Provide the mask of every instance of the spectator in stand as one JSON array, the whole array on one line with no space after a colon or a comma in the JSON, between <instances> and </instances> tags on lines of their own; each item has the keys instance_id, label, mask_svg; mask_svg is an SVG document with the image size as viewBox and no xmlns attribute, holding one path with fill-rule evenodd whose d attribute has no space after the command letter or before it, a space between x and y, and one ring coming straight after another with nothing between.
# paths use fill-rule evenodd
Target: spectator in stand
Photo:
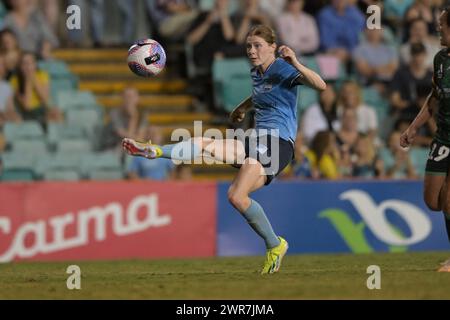
<instances>
[{"instance_id":1,"label":"spectator in stand","mask_svg":"<svg viewBox=\"0 0 450 320\"><path fill-rule=\"evenodd\" d=\"M365 17L356 6L347 4L349 0L332 0L331 4L323 8L319 13L317 18L320 31L321 48L327 53L334 55L340 59L341 61L346 63L350 60L353 49L358 45L360 33L365 28Z\"/></svg>"},{"instance_id":2,"label":"spectator in stand","mask_svg":"<svg viewBox=\"0 0 450 320\"><path fill-rule=\"evenodd\" d=\"M49 76L45 71L38 70L35 55L31 53L26 52L22 54L17 74L12 77L10 81L12 87L15 93L15 98L20 114L24 120L32 120L39 121L45 129L47 122L58 122L62 121L62 113L57 109L50 107L50 81Z\"/></svg>"},{"instance_id":3,"label":"spectator in stand","mask_svg":"<svg viewBox=\"0 0 450 320\"><path fill-rule=\"evenodd\" d=\"M44 45L50 45L54 48L59 46L59 41L45 20L41 12L34 6L30 6L32 3L28 0L15 0L10 2L11 10L4 20L3 27L11 30L17 38L20 47L23 51L32 52L40 57L41 56Z\"/></svg>"},{"instance_id":4,"label":"spectator in stand","mask_svg":"<svg viewBox=\"0 0 450 320\"><path fill-rule=\"evenodd\" d=\"M274 23L278 18L280 16L281 16L285 8L287 1L288 0L259 0L259 6L266 16L268 16Z\"/></svg>"},{"instance_id":5,"label":"spectator in stand","mask_svg":"<svg viewBox=\"0 0 450 320\"><path fill-rule=\"evenodd\" d=\"M369 135L372 139L376 138L378 127L377 115L373 107L367 105L363 102L361 89L357 82L353 81L347 81L342 86L338 103L337 113L338 117L338 121L335 123L334 130L339 131L342 125L342 117L345 109L352 109L356 111L359 132Z\"/></svg>"},{"instance_id":6,"label":"spectator in stand","mask_svg":"<svg viewBox=\"0 0 450 320\"><path fill-rule=\"evenodd\" d=\"M271 26L271 22L269 16L260 8L259 4L259 0L244 0L241 2L241 10L237 12L235 17L237 26L236 28L235 43L238 45L242 45L245 43L248 33L253 26L258 25L266 25Z\"/></svg>"},{"instance_id":7,"label":"spectator in stand","mask_svg":"<svg viewBox=\"0 0 450 320\"><path fill-rule=\"evenodd\" d=\"M309 149L305 154L312 166L313 170L317 170L321 178L325 179L336 180L341 178L340 167L341 158L340 157L340 152L336 143L336 139L334 133L329 131L320 131L314 138Z\"/></svg>"},{"instance_id":8,"label":"spectator in stand","mask_svg":"<svg viewBox=\"0 0 450 320\"><path fill-rule=\"evenodd\" d=\"M318 93L319 97L318 102L312 105L305 110L301 120L300 129L306 144L309 144L318 132L323 131L332 131L333 125L337 118L336 110L337 102L337 98L335 90L332 85L328 84L325 90Z\"/></svg>"},{"instance_id":9,"label":"spectator in stand","mask_svg":"<svg viewBox=\"0 0 450 320\"><path fill-rule=\"evenodd\" d=\"M405 14L409 7L413 4L414 0L384 0L384 9L383 14L388 23L388 25L394 29L398 33L402 26L403 18Z\"/></svg>"},{"instance_id":10,"label":"spectator in stand","mask_svg":"<svg viewBox=\"0 0 450 320\"><path fill-rule=\"evenodd\" d=\"M282 42L286 45L293 49L298 56L313 54L318 50L320 41L318 29L314 17L304 12L303 13L304 0L288 0L285 12L277 18L276 23L279 34Z\"/></svg>"},{"instance_id":11,"label":"spectator in stand","mask_svg":"<svg viewBox=\"0 0 450 320\"><path fill-rule=\"evenodd\" d=\"M341 149L351 152L353 152L356 144L359 137L357 115L355 109L348 108L344 110L341 119L341 125L340 129L336 133L336 137L337 143Z\"/></svg>"},{"instance_id":12,"label":"spectator in stand","mask_svg":"<svg viewBox=\"0 0 450 320\"><path fill-rule=\"evenodd\" d=\"M199 12L196 8L195 2L190 0L146 0L147 8L149 15L153 21L153 24L157 29L160 36L173 40L177 40L184 39L192 24L199 14Z\"/></svg>"},{"instance_id":13,"label":"spectator in stand","mask_svg":"<svg viewBox=\"0 0 450 320\"><path fill-rule=\"evenodd\" d=\"M229 4L229 0L216 0L214 8L208 12L201 13L193 23L187 37L187 43L193 46L195 66L210 69L215 55L219 51L227 44L231 44L235 37L235 30L232 23L228 8Z\"/></svg>"},{"instance_id":14,"label":"spectator in stand","mask_svg":"<svg viewBox=\"0 0 450 320\"><path fill-rule=\"evenodd\" d=\"M381 160L376 155L376 150L373 141L368 136L364 135L359 135L354 147L354 151L352 155L353 161L353 171L352 176L354 177L371 179L372 178L378 177L380 178L384 176L383 169L382 169L384 165Z\"/></svg>"},{"instance_id":15,"label":"spectator in stand","mask_svg":"<svg viewBox=\"0 0 450 320\"><path fill-rule=\"evenodd\" d=\"M124 137L132 137L138 140L143 140L148 121L147 114L140 115L139 110L139 104L140 98L138 90L132 87L128 87L123 90L122 97L123 102L121 106L112 110L110 113L110 122L104 127L101 149L105 150L112 149L120 149L121 142Z\"/></svg>"},{"instance_id":16,"label":"spectator in stand","mask_svg":"<svg viewBox=\"0 0 450 320\"><path fill-rule=\"evenodd\" d=\"M386 159L385 158L386 177L392 179L416 179L417 175L414 167L412 163L409 151L402 148L399 143L401 134L399 131L393 131L390 136L388 142L388 153Z\"/></svg>"},{"instance_id":17,"label":"spectator in stand","mask_svg":"<svg viewBox=\"0 0 450 320\"><path fill-rule=\"evenodd\" d=\"M391 113L393 117L393 120L396 120L404 115L405 110L416 103L417 95L417 91L419 87L428 88L428 92L431 92L431 86L432 72L427 67L425 62L426 58L426 47L421 43L415 43L411 45L411 60L409 64L400 66L391 83L390 92Z\"/></svg>"},{"instance_id":18,"label":"spectator in stand","mask_svg":"<svg viewBox=\"0 0 450 320\"><path fill-rule=\"evenodd\" d=\"M22 117L16 112L13 99L14 99L14 92L10 84L6 80L6 72L7 74L6 66L5 57L0 55L0 130L5 122L20 122Z\"/></svg>"},{"instance_id":19,"label":"spectator in stand","mask_svg":"<svg viewBox=\"0 0 450 320\"><path fill-rule=\"evenodd\" d=\"M436 53L441 50L438 38L429 35L426 22L422 18L418 18L410 21L410 29L408 42L404 43L400 48L400 53L401 59L404 64L409 64L411 60L411 46L416 43L421 43L425 46L426 52L426 56L425 63L430 70L434 69L433 68L433 60Z\"/></svg>"},{"instance_id":20,"label":"spectator in stand","mask_svg":"<svg viewBox=\"0 0 450 320\"><path fill-rule=\"evenodd\" d=\"M438 8L434 5L433 0L415 0L414 2L408 9L403 20L404 22L404 36L403 38L405 42L409 37L410 24L417 18L424 20L427 25L428 33L432 35L437 35L437 30L436 26L438 25L437 17L439 16L439 12Z\"/></svg>"},{"instance_id":21,"label":"spectator in stand","mask_svg":"<svg viewBox=\"0 0 450 320\"><path fill-rule=\"evenodd\" d=\"M303 137L301 133L302 132L298 132L295 143L294 153L295 157L287 168L283 171L283 178L289 179L290 178L318 179L319 175L318 171L313 167L309 159L306 155L308 151L308 147L304 143Z\"/></svg>"},{"instance_id":22,"label":"spectator in stand","mask_svg":"<svg viewBox=\"0 0 450 320\"><path fill-rule=\"evenodd\" d=\"M6 70L6 74L5 78L9 80L18 67L19 63L22 53L17 41L15 34L11 30L7 29L3 29L0 33L0 55L4 56L4 61Z\"/></svg>"},{"instance_id":23,"label":"spectator in stand","mask_svg":"<svg viewBox=\"0 0 450 320\"><path fill-rule=\"evenodd\" d=\"M398 67L398 60L396 51L391 47L383 43L383 29L365 29L366 37L367 41L359 44L353 52L353 58L358 75L360 80L363 85L377 85L380 92L384 92L385 86L389 83Z\"/></svg>"},{"instance_id":24,"label":"spectator in stand","mask_svg":"<svg viewBox=\"0 0 450 320\"><path fill-rule=\"evenodd\" d=\"M134 157L127 170L127 175L129 179L134 180L142 179L153 180L166 180L174 178L174 173L175 165L172 160L160 158L149 162L148 159L141 157ZM150 140L154 143L161 145L163 144L162 133L160 128L154 126L150 126L145 130L144 139L146 141ZM188 179L187 173L183 173L179 178Z\"/></svg>"},{"instance_id":25,"label":"spectator in stand","mask_svg":"<svg viewBox=\"0 0 450 320\"><path fill-rule=\"evenodd\" d=\"M409 125L415 118L423 106L430 92L430 88L428 84L425 87L419 86L416 92L416 98L412 105L402 111L402 114L395 127L396 131L403 132L410 126ZM417 131L416 136L412 145L422 147L428 148L430 146L437 128L436 123L434 117L430 117L425 125L421 126Z\"/></svg>"}]
</instances>

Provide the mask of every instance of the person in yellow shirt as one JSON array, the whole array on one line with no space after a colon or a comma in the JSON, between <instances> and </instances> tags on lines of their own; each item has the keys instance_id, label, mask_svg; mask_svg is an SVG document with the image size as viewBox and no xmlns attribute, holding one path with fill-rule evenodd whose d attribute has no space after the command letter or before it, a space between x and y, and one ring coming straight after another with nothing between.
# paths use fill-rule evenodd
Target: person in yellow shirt
<instances>
[{"instance_id":1,"label":"person in yellow shirt","mask_svg":"<svg viewBox=\"0 0 450 320\"><path fill-rule=\"evenodd\" d=\"M307 151L305 155L309 160L313 167L314 168L319 171L320 176L325 179L335 180L341 178L341 175L339 170L340 154L336 144L336 139L334 133L327 131L321 131L314 137L312 141L310 150Z\"/></svg>"},{"instance_id":2,"label":"person in yellow shirt","mask_svg":"<svg viewBox=\"0 0 450 320\"><path fill-rule=\"evenodd\" d=\"M50 81L48 73L38 70L36 59L33 53L23 53L20 59L19 66L16 74L11 78L10 82L15 94L15 101L18 109L24 120L34 120L38 121L42 124L46 124L46 120L49 115L55 115L55 111L50 109Z\"/></svg>"}]
</instances>

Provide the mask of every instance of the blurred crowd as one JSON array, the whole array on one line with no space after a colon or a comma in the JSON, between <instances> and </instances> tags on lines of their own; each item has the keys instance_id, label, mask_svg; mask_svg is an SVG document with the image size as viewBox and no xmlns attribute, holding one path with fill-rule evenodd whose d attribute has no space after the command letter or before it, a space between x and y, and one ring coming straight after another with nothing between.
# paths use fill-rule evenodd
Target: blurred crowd
<instances>
[{"instance_id":1,"label":"blurred crowd","mask_svg":"<svg viewBox=\"0 0 450 320\"><path fill-rule=\"evenodd\" d=\"M419 174L409 151L399 148L399 135L415 117L431 89L432 66L433 56L441 49L437 33L437 21L441 7L447 4L445 0L191 0L2 0L3 12L0 20L0 129L5 122L38 121L45 128L50 123L64 122L64 115L51 101L49 75L38 68L38 61L52 61L52 50L59 47L106 47L105 31L112 22L105 11L106 6L115 6L120 13L120 45L128 45L135 40L137 27L141 22L137 17L144 17L151 36L164 44L179 44L192 53L192 59L186 62L195 66L191 82L203 88L201 99L208 104L215 100L208 96L213 62L217 59L245 58L245 36L254 24L268 24L276 30L280 43L290 46L299 56L300 62L309 57L323 58L322 72L332 74L338 65L342 67L346 75L338 81L327 81L328 88L319 94L315 103L301 110L295 160L284 176L316 179L371 178L416 178ZM155 136L158 141L158 132L143 125L136 115L138 92L130 87L124 91L124 107L111 113L107 129L114 138L110 142L105 138L106 148L113 146L124 136L142 137ZM66 8L70 5L79 5L90 31L66 29ZM413 147L427 149L436 128L433 120L420 131ZM381 15L380 29L366 29L367 9L370 5L379 6ZM137 177L145 165L137 160L131 167L129 177ZM379 100L388 106L383 114L373 102ZM372 92L378 99L367 99L366 92ZM168 172L174 170L165 164L161 164ZM139 14L139 8L145 8L145 14Z\"/></svg>"}]
</instances>

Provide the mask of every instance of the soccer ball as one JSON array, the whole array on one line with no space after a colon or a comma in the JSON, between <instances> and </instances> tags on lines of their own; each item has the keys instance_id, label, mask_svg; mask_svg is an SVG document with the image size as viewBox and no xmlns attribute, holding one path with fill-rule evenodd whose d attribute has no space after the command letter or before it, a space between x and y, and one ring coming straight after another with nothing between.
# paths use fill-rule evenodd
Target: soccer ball
<instances>
[{"instance_id":1,"label":"soccer ball","mask_svg":"<svg viewBox=\"0 0 450 320\"><path fill-rule=\"evenodd\" d=\"M164 69L166 61L166 54L163 48L157 41L150 39L145 39L138 41L131 46L128 52L128 65L131 71L132 71L137 75L144 77L148 77L155 76L161 72Z\"/></svg>"}]
</instances>

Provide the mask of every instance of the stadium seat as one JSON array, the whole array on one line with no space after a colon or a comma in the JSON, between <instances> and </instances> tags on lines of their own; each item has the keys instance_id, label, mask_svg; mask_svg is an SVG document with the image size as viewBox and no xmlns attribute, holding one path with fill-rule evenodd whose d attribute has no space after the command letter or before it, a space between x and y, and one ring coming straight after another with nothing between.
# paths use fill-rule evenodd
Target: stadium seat
<instances>
[{"instance_id":1,"label":"stadium seat","mask_svg":"<svg viewBox=\"0 0 450 320\"><path fill-rule=\"evenodd\" d=\"M59 123L49 123L47 130L47 140L51 147L56 147L58 140L63 139L83 139L87 138L84 130L82 126L75 125L71 124Z\"/></svg>"},{"instance_id":2,"label":"stadium seat","mask_svg":"<svg viewBox=\"0 0 450 320\"><path fill-rule=\"evenodd\" d=\"M80 176L79 176L78 172L74 171L64 170L50 170L46 172L45 171L43 178L44 180L49 181L76 181L80 180Z\"/></svg>"},{"instance_id":3,"label":"stadium seat","mask_svg":"<svg viewBox=\"0 0 450 320\"><path fill-rule=\"evenodd\" d=\"M42 140L15 140L11 142L11 144L12 152L26 154L36 155L40 155L47 154L48 150L46 142Z\"/></svg>"},{"instance_id":4,"label":"stadium seat","mask_svg":"<svg viewBox=\"0 0 450 320\"><path fill-rule=\"evenodd\" d=\"M56 151L59 153L74 154L82 154L91 152L92 146L90 140L84 139L60 139L57 143L56 147Z\"/></svg>"},{"instance_id":5,"label":"stadium seat","mask_svg":"<svg viewBox=\"0 0 450 320\"><path fill-rule=\"evenodd\" d=\"M301 115L301 114L305 109L314 104L318 102L318 92L311 88L304 86L299 86L298 89L299 94L298 95L297 105L298 109L298 114Z\"/></svg>"},{"instance_id":6,"label":"stadium seat","mask_svg":"<svg viewBox=\"0 0 450 320\"><path fill-rule=\"evenodd\" d=\"M252 91L252 85L250 77L250 66L248 60L244 58L236 58L232 59L216 59L213 64L212 70L213 76L213 81L216 103L217 105L222 107L227 111L233 110L236 105L247 97L251 95Z\"/></svg>"},{"instance_id":7,"label":"stadium seat","mask_svg":"<svg viewBox=\"0 0 450 320\"><path fill-rule=\"evenodd\" d=\"M34 176L32 171L30 170L4 170L0 175L0 181L8 182L19 181L32 181L34 180Z\"/></svg>"},{"instance_id":8,"label":"stadium seat","mask_svg":"<svg viewBox=\"0 0 450 320\"><path fill-rule=\"evenodd\" d=\"M95 180L106 181L111 180L109 181L116 180L121 180L125 177L122 170L92 170L89 174L88 176L90 180Z\"/></svg>"},{"instance_id":9,"label":"stadium seat","mask_svg":"<svg viewBox=\"0 0 450 320\"><path fill-rule=\"evenodd\" d=\"M93 110L80 110L74 109L76 110L68 110L66 113L66 120L69 126L74 126L81 127L90 137L93 132L96 126L102 124L101 113L99 110L91 109Z\"/></svg>"},{"instance_id":10,"label":"stadium seat","mask_svg":"<svg viewBox=\"0 0 450 320\"><path fill-rule=\"evenodd\" d=\"M32 154L28 153L22 153L9 152L2 154L0 157L3 169L4 170L33 170L34 164L34 157Z\"/></svg>"},{"instance_id":11,"label":"stadium seat","mask_svg":"<svg viewBox=\"0 0 450 320\"><path fill-rule=\"evenodd\" d=\"M69 91L62 91L58 93L56 99L56 103L59 108L64 111L76 109L89 109L97 107L98 105L94 95L88 91L80 91L73 90Z\"/></svg>"},{"instance_id":12,"label":"stadium seat","mask_svg":"<svg viewBox=\"0 0 450 320\"><path fill-rule=\"evenodd\" d=\"M4 135L7 142L12 142L15 140L23 140L27 139L32 140L40 140L44 139L44 132L41 126L38 122L34 121L28 121L21 123L6 123L4 127Z\"/></svg>"},{"instance_id":13,"label":"stadium seat","mask_svg":"<svg viewBox=\"0 0 450 320\"><path fill-rule=\"evenodd\" d=\"M105 152L101 153L89 153L83 156L81 160L81 172L84 177L90 177L95 172L103 171L122 172L122 166L120 158L118 154L113 152Z\"/></svg>"},{"instance_id":14,"label":"stadium seat","mask_svg":"<svg viewBox=\"0 0 450 320\"><path fill-rule=\"evenodd\" d=\"M236 77L238 78L232 78L228 81L223 84L221 95L222 105L226 111L230 112L241 102L252 94L252 84L250 78L242 78Z\"/></svg>"},{"instance_id":15,"label":"stadium seat","mask_svg":"<svg viewBox=\"0 0 450 320\"><path fill-rule=\"evenodd\" d=\"M40 178L44 177L45 173L49 171L74 171L78 173L80 172L80 162L81 154L73 153L58 153L54 154L43 155L36 160L35 168L34 169L36 176Z\"/></svg>"},{"instance_id":16,"label":"stadium seat","mask_svg":"<svg viewBox=\"0 0 450 320\"><path fill-rule=\"evenodd\" d=\"M411 160L415 168L417 174L422 177L425 175L425 171L426 163L428 159L429 149L427 148L414 147L410 149L410 154Z\"/></svg>"}]
</instances>

